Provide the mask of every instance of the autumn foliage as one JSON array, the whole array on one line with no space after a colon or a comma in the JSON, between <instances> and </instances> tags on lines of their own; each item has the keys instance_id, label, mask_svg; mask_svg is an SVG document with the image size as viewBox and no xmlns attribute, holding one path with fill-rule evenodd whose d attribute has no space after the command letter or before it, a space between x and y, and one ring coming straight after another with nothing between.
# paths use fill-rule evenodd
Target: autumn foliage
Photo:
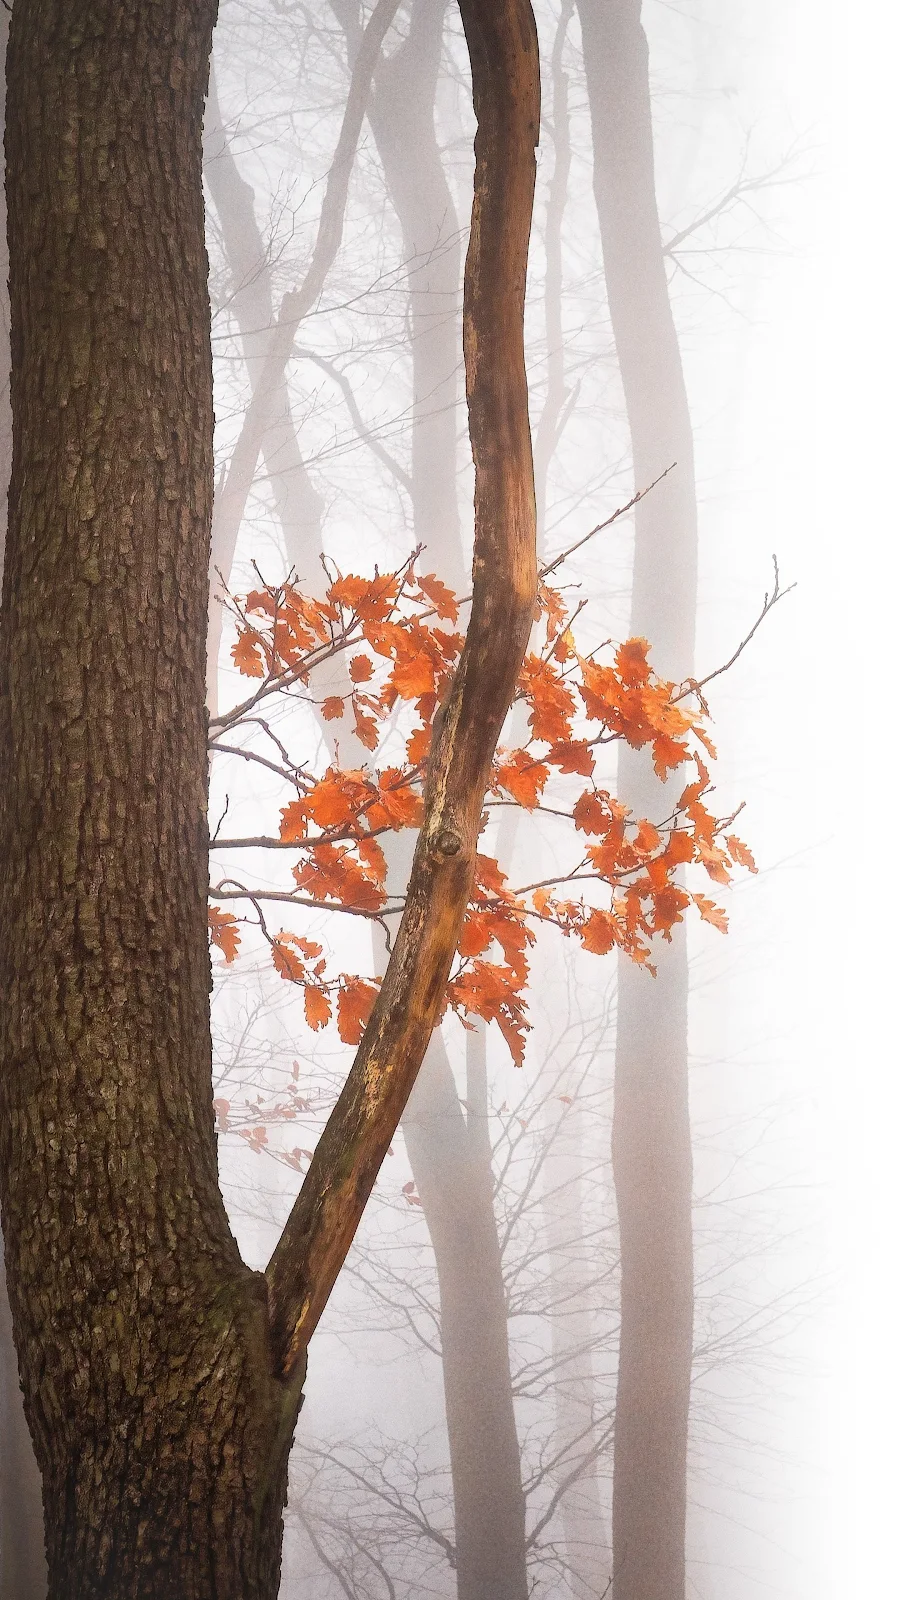
<instances>
[{"instance_id":1,"label":"autumn foliage","mask_svg":"<svg viewBox=\"0 0 900 1600\"><path fill-rule=\"evenodd\" d=\"M569 605L561 592L543 583L532 646L522 668L516 699L528 727L518 741L497 750L484 823L502 806L561 821L567 860L553 878L514 887L491 854L482 853L445 1004L464 1020L474 1016L497 1023L517 1063L523 1058L530 951L539 925L550 926L598 956L617 949L652 971L652 940L667 938L692 905L703 919L725 932L727 917L713 899L686 886L684 869L698 865L716 885L728 885L735 865L756 871L749 849L707 805L711 794L709 716L701 685L663 680L651 668L649 642L639 637L580 653ZM378 988L356 974L331 973L323 945L290 930L271 931L265 909L268 900L371 918L389 927L403 902L388 890L384 837L419 825L433 723L463 645L457 623L464 603L434 576L417 573L415 556L392 574L335 576L322 600L304 593L292 582L259 588L231 605L238 622L234 664L253 686L245 700L212 723L212 749L239 755L260 737L268 744L264 763L280 774L290 794L271 839L215 841L220 845L292 846L292 887L270 896L229 879L213 887L209 935L228 963L237 956L242 929L237 915L222 908L223 900L241 901L267 941L277 972L303 988L306 1021L316 1031L335 1021L342 1041L358 1043ZM634 817L594 775L603 745L622 740L647 753L660 780L665 816ZM267 719L269 708L289 694L314 705L333 757L324 774L295 763ZM353 764L342 764L341 750L350 747Z\"/></svg>"}]
</instances>

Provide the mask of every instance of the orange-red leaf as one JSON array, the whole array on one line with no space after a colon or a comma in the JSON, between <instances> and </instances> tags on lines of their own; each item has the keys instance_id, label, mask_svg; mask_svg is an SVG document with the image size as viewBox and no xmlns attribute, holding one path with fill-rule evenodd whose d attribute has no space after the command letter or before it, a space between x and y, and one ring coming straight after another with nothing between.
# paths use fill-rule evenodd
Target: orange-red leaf
<instances>
[{"instance_id":1,"label":"orange-red leaf","mask_svg":"<svg viewBox=\"0 0 900 1600\"><path fill-rule=\"evenodd\" d=\"M753 855L750 850L737 836L730 835L726 837L726 843L733 862L746 868L755 875L758 871Z\"/></svg>"},{"instance_id":2,"label":"orange-red leaf","mask_svg":"<svg viewBox=\"0 0 900 1600\"><path fill-rule=\"evenodd\" d=\"M328 994L318 988L308 984L304 990L304 1007L307 1024L314 1030L318 1031L326 1026L331 1018L331 1002Z\"/></svg>"},{"instance_id":3,"label":"orange-red leaf","mask_svg":"<svg viewBox=\"0 0 900 1600\"><path fill-rule=\"evenodd\" d=\"M709 923L723 933L728 933L728 915L710 899L699 894L694 894L693 899L702 919Z\"/></svg>"},{"instance_id":4,"label":"orange-red leaf","mask_svg":"<svg viewBox=\"0 0 900 1600\"><path fill-rule=\"evenodd\" d=\"M545 764L536 761L523 750L517 750L496 768L496 784L503 787L524 809L533 810L537 805L549 775L549 769Z\"/></svg>"},{"instance_id":5,"label":"orange-red leaf","mask_svg":"<svg viewBox=\"0 0 900 1600\"><path fill-rule=\"evenodd\" d=\"M262 643L258 634L251 629L241 629L231 652L234 663L243 675L255 678L263 678L265 674L265 667L262 654Z\"/></svg>"},{"instance_id":6,"label":"orange-red leaf","mask_svg":"<svg viewBox=\"0 0 900 1600\"><path fill-rule=\"evenodd\" d=\"M459 606L453 591L444 584L432 573L418 578L419 588L432 604L439 618L455 623L459 613Z\"/></svg>"},{"instance_id":7,"label":"orange-red leaf","mask_svg":"<svg viewBox=\"0 0 900 1600\"><path fill-rule=\"evenodd\" d=\"M349 978L345 976L343 986L339 992L337 1009L339 1035L344 1044L355 1045L359 1043L375 1002L378 992L377 987L356 977Z\"/></svg>"},{"instance_id":8,"label":"orange-red leaf","mask_svg":"<svg viewBox=\"0 0 900 1600\"><path fill-rule=\"evenodd\" d=\"M210 905L208 909L208 921L210 940L223 954L227 964L231 964L236 958L240 944L240 936L235 915L222 911L218 906Z\"/></svg>"},{"instance_id":9,"label":"orange-red leaf","mask_svg":"<svg viewBox=\"0 0 900 1600\"><path fill-rule=\"evenodd\" d=\"M351 658L349 665L349 675L352 681L357 684L368 681L372 676L374 670L370 658L363 654L357 654Z\"/></svg>"}]
</instances>

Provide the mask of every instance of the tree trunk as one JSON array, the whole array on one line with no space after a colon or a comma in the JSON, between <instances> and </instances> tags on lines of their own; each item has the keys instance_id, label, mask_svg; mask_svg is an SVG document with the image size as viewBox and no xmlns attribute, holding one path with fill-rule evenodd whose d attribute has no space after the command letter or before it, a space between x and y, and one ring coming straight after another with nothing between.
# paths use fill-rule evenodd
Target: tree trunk
<instances>
[{"instance_id":1,"label":"tree trunk","mask_svg":"<svg viewBox=\"0 0 900 1600\"><path fill-rule=\"evenodd\" d=\"M47 1587L44 1548L41 1485L24 1413L0 1241L0 1447L0 1594L20 1600L46 1600ZM10 370L8 276L5 191L0 191L0 573L2 569L7 523L7 503L12 444L9 386ZM5 65L10 13L0 8L0 59L3 63L2 95L5 107Z\"/></svg>"},{"instance_id":2,"label":"tree trunk","mask_svg":"<svg viewBox=\"0 0 900 1600\"><path fill-rule=\"evenodd\" d=\"M434 1248L439 1287L443 1378L454 1498L458 1600L527 1600L524 1497L510 1372L507 1308L499 1243L493 1207L493 1183L488 1126L483 1030L479 1030L482 1063L470 1062L469 1088L477 1103L470 1103L468 1125L462 1111L443 1041L436 1035L403 1123L404 1138Z\"/></svg>"},{"instance_id":3,"label":"tree trunk","mask_svg":"<svg viewBox=\"0 0 900 1600\"><path fill-rule=\"evenodd\" d=\"M7 779L0 794L0 993L0 1171L10 1302L29 1421L43 1483L52 1600L276 1600L288 1458L310 1339L338 1274L435 1025L471 886L478 826L492 758L526 648L536 590L534 502L523 343L524 288L539 117L537 40L528 0L462 1L478 122L474 226L467 265L464 336L477 497L472 620L429 764L423 820L399 933L371 1020L265 1277L242 1265L218 1188L211 1090L207 908L205 641L212 488L212 383L201 177L201 127L215 0L38 0L12 18L7 136L12 344L13 461L0 645L0 737Z\"/></svg>"},{"instance_id":4,"label":"tree trunk","mask_svg":"<svg viewBox=\"0 0 900 1600\"><path fill-rule=\"evenodd\" d=\"M12 350L13 463L2 625L3 838L0 943L0 1149L8 1283L28 1416L44 1487L50 1600L275 1600L279 1583L281 1511L299 1386L273 1379L264 1282L241 1264L217 1185L208 1016L204 657L212 463L211 370L199 137L215 0L47 0L15 10L10 29L7 124Z\"/></svg>"},{"instance_id":5,"label":"tree trunk","mask_svg":"<svg viewBox=\"0 0 900 1600\"><path fill-rule=\"evenodd\" d=\"M560 1463L558 1474L560 1480L573 1479L561 1498L560 1515L565 1546L568 1582L573 1600L598 1600L607 1592L611 1554L597 1466L596 1376L591 1351L596 1336L589 1300L587 1258L589 1246L584 1243L585 1211L584 1149L587 1142L583 1116L573 1102L563 1120L555 1116L543 1168L549 1273L556 1297L550 1313L551 1349L554 1366L554 1452ZM562 1077L559 1084L575 1102L579 1085Z\"/></svg>"},{"instance_id":6,"label":"tree trunk","mask_svg":"<svg viewBox=\"0 0 900 1600\"><path fill-rule=\"evenodd\" d=\"M688 1093L687 1017L688 977L684 928L653 955L659 971L655 981L623 958L619 965L613 1156L622 1256L622 1308L613 1495L613 1561L615 1600L682 1600L685 1587L686 1462L693 1323L692 1172ZM642 28L640 0L578 0L594 143L594 180L610 309L631 432L636 486L645 487L674 463L673 471L637 506L631 629L652 641L654 665L665 675L679 681L692 671L696 601L697 523L692 434L679 348L668 293L656 200L647 41ZM654 778L645 757L623 746L619 770L619 796L641 816L665 815L672 797Z\"/></svg>"},{"instance_id":7,"label":"tree trunk","mask_svg":"<svg viewBox=\"0 0 900 1600\"><path fill-rule=\"evenodd\" d=\"M240 174L223 125L215 78L212 72L204 129L204 174L219 219L231 281L231 306L240 336L242 350L252 390L256 389L263 372L275 313L270 266L255 215L253 190ZM262 439L261 452L289 563L306 583L319 561L323 499L312 483L303 460L292 413L287 375L284 370L276 384L272 400L272 423Z\"/></svg>"}]
</instances>

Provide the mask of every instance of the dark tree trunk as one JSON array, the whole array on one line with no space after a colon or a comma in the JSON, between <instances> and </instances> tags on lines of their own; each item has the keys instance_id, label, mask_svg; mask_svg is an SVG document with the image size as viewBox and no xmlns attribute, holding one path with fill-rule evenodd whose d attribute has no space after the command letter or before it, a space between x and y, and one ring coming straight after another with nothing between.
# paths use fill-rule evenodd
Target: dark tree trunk
<instances>
[{"instance_id":1,"label":"dark tree trunk","mask_svg":"<svg viewBox=\"0 0 900 1600\"><path fill-rule=\"evenodd\" d=\"M299 1392L273 1379L264 1282L241 1264L217 1185L208 1017L204 653L212 464L211 372L199 137L215 0L46 0L16 8L10 28L7 128L12 354L13 463L2 625L2 922L0 926L0 1146L8 1283L28 1416L44 1487L51 1600L275 1600L286 1465Z\"/></svg>"},{"instance_id":2,"label":"dark tree trunk","mask_svg":"<svg viewBox=\"0 0 900 1600\"><path fill-rule=\"evenodd\" d=\"M13 463L0 644L0 899L0 1168L10 1302L29 1422L43 1483L52 1600L276 1600L287 1461L309 1344L408 1096L437 1017L470 890L480 814L496 742L526 647L536 589L534 502L523 344L524 286L540 109L536 34L528 0L499 0L482 11L462 0L477 113L475 222L467 265L464 332L476 491L476 552L470 627L429 767L424 816L400 929L374 1013L264 1279L242 1265L218 1190L210 1064L204 655L212 486L212 384L199 146L215 0L39 0L12 19L7 133L12 345Z\"/></svg>"},{"instance_id":3,"label":"dark tree trunk","mask_svg":"<svg viewBox=\"0 0 900 1600\"><path fill-rule=\"evenodd\" d=\"M679 928L670 946L653 953L659 972L655 981L624 959L619 965L613 1159L622 1251L622 1316L615 1442L613 1544L615 1600L683 1600L685 1585L686 1452L692 1352L693 1272L691 1217L692 1164L688 1098L687 1016L688 976L684 929ZM696 599L697 524L692 435L681 360L669 297L656 200L647 42L641 24L641 0L578 0L593 132L595 187L610 308L631 433L636 484L643 488L675 463L667 478L637 507L631 629L652 640L654 665L665 675L680 681L692 671ZM620 796L641 816L665 815L671 800L642 756L623 746L619 772Z\"/></svg>"},{"instance_id":4,"label":"dark tree trunk","mask_svg":"<svg viewBox=\"0 0 900 1600\"><path fill-rule=\"evenodd\" d=\"M0 1594L20 1600L46 1600L47 1586L40 1479L25 1418L6 1285L5 1268L0 1241ZM0 573L2 569L7 523L7 503L12 441L9 389L10 372L8 274L5 191L0 191ZM0 8L0 60L3 64L2 94L5 106L5 65L10 13Z\"/></svg>"}]
</instances>

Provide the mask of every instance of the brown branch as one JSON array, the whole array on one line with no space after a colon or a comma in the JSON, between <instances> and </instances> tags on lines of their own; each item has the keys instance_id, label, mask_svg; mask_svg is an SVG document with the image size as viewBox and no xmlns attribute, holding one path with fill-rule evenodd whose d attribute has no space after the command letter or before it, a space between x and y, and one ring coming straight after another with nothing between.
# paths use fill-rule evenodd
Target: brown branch
<instances>
[{"instance_id":1,"label":"brown branch","mask_svg":"<svg viewBox=\"0 0 900 1600\"><path fill-rule=\"evenodd\" d=\"M475 465L475 543L471 621L430 762L425 789L425 814L414 857L402 920L378 999L344 1088L316 1148L308 1173L268 1268L273 1354L278 1373L295 1374L334 1285L436 1025L472 884L482 806L493 756L527 646L537 586L534 490L523 338L524 290L535 181L535 151L540 123L540 83L537 35L530 0L459 0L471 61L477 130L475 184L464 299L464 342L470 434Z\"/></svg>"}]
</instances>

